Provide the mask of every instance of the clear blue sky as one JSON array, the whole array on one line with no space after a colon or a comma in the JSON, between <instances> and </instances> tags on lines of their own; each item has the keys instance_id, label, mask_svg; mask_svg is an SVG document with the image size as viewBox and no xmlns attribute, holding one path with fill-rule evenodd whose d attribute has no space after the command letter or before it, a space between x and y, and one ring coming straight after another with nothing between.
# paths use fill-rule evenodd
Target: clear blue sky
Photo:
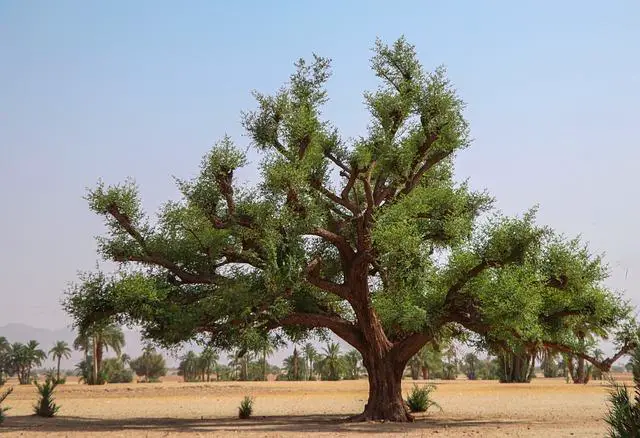
<instances>
[{"instance_id":1,"label":"clear blue sky","mask_svg":"<svg viewBox=\"0 0 640 438\"><path fill-rule=\"evenodd\" d=\"M250 90L273 91L287 79L295 59L315 52L335 60L327 116L349 137L363 133L368 119L362 103L362 91L376 86L367 64L375 37L390 41L403 34L416 45L424 65L431 68L443 63L466 102L475 143L458 157L458 176L496 195L499 208L512 215L540 203L539 220L571 235L582 233L596 251L606 251L612 266L614 288L624 288L640 304L638 175L640 162L637 128L640 112L640 3L636 1L597 2L439 1L214 2L112 1L0 1L0 291L0 323L19 322L52 329L68 323L58 304L66 283L74 279L77 269L91 269L96 262L94 236L102 232L101 220L91 214L81 196L100 177L112 183L133 175L140 184L148 211L175 194L171 175L189 177L196 171L201 157L225 132L246 145L239 122L241 110L253 107Z\"/></svg>"}]
</instances>

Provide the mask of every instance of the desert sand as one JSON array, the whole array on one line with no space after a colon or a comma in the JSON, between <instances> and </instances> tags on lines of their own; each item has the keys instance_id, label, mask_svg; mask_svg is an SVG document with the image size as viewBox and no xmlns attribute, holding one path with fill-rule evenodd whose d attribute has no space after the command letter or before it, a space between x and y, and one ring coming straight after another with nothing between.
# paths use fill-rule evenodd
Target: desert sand
<instances>
[{"instance_id":1,"label":"desert sand","mask_svg":"<svg viewBox=\"0 0 640 438\"><path fill-rule=\"evenodd\" d=\"M434 397L443 409L419 415L413 424L345 423L343 418L361 411L366 399L368 385L366 380L331 382L238 382L182 383L168 377L165 382L152 384L116 384L94 387L72 383L58 386L56 399L61 408L57 418L47 419L31 416L31 408L36 398L35 388L31 386L15 386L15 391L4 404L11 407L6 422L0 428L0 435L9 437L18 436L68 437L89 436L132 437L203 436L282 437L315 436L482 437L602 437L606 431L606 425L602 418L606 412L607 382L592 382L587 385L566 384L562 379L536 379L530 384L500 384L496 382L462 380L449 382L435 382L438 388ZM255 396L254 418L247 420L237 420L237 406L245 394ZM415 382L405 380L404 388L407 392Z\"/></svg>"}]
</instances>

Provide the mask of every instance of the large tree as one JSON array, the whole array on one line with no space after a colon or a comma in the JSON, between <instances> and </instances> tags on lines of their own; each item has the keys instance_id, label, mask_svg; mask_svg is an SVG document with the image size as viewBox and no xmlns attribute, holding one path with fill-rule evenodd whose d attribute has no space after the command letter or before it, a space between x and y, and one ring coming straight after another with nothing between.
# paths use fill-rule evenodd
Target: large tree
<instances>
[{"instance_id":1,"label":"large tree","mask_svg":"<svg viewBox=\"0 0 640 438\"><path fill-rule=\"evenodd\" d=\"M580 270L600 261L584 260L562 240L552 239L550 231L536 226L532 212L515 219L488 214L493 199L453 179L453 157L470 144L469 129L463 114L464 106L441 68L429 73L420 66L414 47L401 38L390 46L378 41L370 64L381 85L364 96L371 119L364 135L352 141L340 137L338 130L321 116L328 97L325 86L330 76L330 60L315 55L310 63L300 59L288 83L273 95L255 93L258 108L243 114L243 124L255 149L262 157L259 185L251 187L235 181L236 171L248 163L245 154L226 136L205 157L198 177L177 181L182 198L165 204L154 221L144 213L136 184L131 181L110 187L101 183L87 195L92 210L105 217L108 233L98 240L103 257L130 266L108 288L75 288L65 304L80 326L111 318L141 325L148 338L167 345L199 337L221 348L233 348L241 339L279 328L297 340L319 329L332 331L360 352L369 378L369 399L360 419L406 421L411 419L402 400L401 378L408 360L426 344L437 340L444 330L471 330L496 342L559 343L562 339L550 336L568 315L587 313L597 318L605 306L619 307L606 289L593 287L593 278L579 279ZM554 247L565 248L566 257L550 267L545 264Z\"/></svg>"}]
</instances>

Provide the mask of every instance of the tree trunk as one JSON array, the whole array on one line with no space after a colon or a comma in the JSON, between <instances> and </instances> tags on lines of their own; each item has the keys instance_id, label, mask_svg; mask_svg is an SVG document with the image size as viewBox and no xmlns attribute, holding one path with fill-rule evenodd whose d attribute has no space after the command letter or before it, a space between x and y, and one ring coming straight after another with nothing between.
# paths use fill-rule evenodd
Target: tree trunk
<instances>
[{"instance_id":1,"label":"tree trunk","mask_svg":"<svg viewBox=\"0 0 640 438\"><path fill-rule=\"evenodd\" d=\"M363 413L356 416L352 417L352 421L382 421L405 422L413 421L413 418L408 409L403 399L401 387L403 372L407 363L397 363L391 358L377 359L365 358L363 362L367 370L369 383L369 397Z\"/></svg>"},{"instance_id":2,"label":"tree trunk","mask_svg":"<svg viewBox=\"0 0 640 438\"><path fill-rule=\"evenodd\" d=\"M534 376L535 374L535 355L531 355L529 359L530 359L530 366L527 378L527 380L529 383Z\"/></svg>"},{"instance_id":3,"label":"tree trunk","mask_svg":"<svg viewBox=\"0 0 640 438\"><path fill-rule=\"evenodd\" d=\"M60 372L61 356L58 356L57 361L57 382L60 382Z\"/></svg>"},{"instance_id":4,"label":"tree trunk","mask_svg":"<svg viewBox=\"0 0 640 438\"><path fill-rule=\"evenodd\" d=\"M94 337L93 346L93 354L92 375L92 384L97 386L98 382L98 373L99 369L98 368L99 366L98 349L99 351L96 340Z\"/></svg>"},{"instance_id":5,"label":"tree trunk","mask_svg":"<svg viewBox=\"0 0 640 438\"><path fill-rule=\"evenodd\" d=\"M419 374L420 370L418 365L413 364L410 367L411 376L412 380L418 380L419 378Z\"/></svg>"},{"instance_id":6,"label":"tree trunk","mask_svg":"<svg viewBox=\"0 0 640 438\"><path fill-rule=\"evenodd\" d=\"M422 372L423 380L428 380L429 378L429 368L426 366L422 366Z\"/></svg>"},{"instance_id":7,"label":"tree trunk","mask_svg":"<svg viewBox=\"0 0 640 438\"><path fill-rule=\"evenodd\" d=\"M266 353L266 349L263 349L263 358L262 356L263 362L263 380L266 381L267 381L267 370Z\"/></svg>"}]
</instances>

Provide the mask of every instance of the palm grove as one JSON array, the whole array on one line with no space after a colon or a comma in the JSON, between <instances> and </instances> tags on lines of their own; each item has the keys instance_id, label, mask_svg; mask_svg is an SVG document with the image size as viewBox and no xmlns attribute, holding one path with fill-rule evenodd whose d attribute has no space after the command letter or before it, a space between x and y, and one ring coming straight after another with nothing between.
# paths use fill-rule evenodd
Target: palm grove
<instances>
[{"instance_id":1,"label":"palm grove","mask_svg":"<svg viewBox=\"0 0 640 438\"><path fill-rule=\"evenodd\" d=\"M401 395L401 379L407 363L423 347L461 336L505 357L512 368L530 367L530 356L541 349L567 354L605 370L633 346L633 329L628 304L601 284L607 275L603 262L583 245L536 224L533 210L511 219L493 212L491 196L454 180L454 155L470 145L469 128L463 116L464 105L441 68L427 73L419 63L414 48L402 38L390 46L377 41L370 66L381 85L364 96L371 120L364 136L347 142L321 114L328 97L325 86L331 74L329 60L314 55L312 62L298 61L288 83L272 95L255 92L257 108L243 114L243 126L260 156L261 183L251 188L233 179L236 171L247 164L245 154L226 136L204 158L197 178L177 181L182 199L164 204L154 221L143 213L137 186L131 181L109 187L101 183L87 194L91 209L105 218L108 232L98 240L101 255L128 267L99 287L82 282L70 290L65 305L81 329L108 320L141 325L147 338L163 346L197 338L216 348L251 347L273 331L296 341L330 331L359 351L369 380L369 398L363 413L353 419L411 420ZM587 342L594 334L614 336L620 352L605 360L590 355Z\"/></svg>"}]
</instances>

